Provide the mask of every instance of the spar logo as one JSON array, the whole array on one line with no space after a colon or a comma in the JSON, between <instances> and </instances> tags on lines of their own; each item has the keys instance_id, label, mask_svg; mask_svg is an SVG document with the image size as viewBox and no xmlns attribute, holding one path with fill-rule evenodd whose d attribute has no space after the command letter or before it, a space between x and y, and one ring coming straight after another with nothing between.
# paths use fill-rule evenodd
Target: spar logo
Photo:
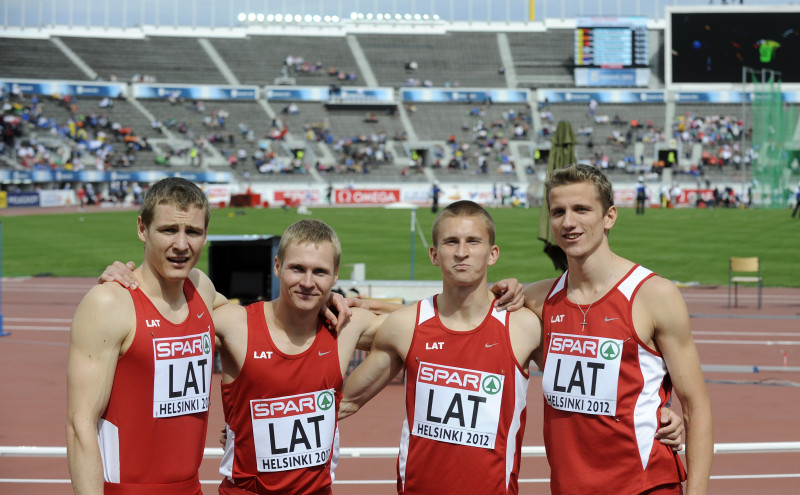
<instances>
[{"instance_id":1,"label":"spar logo","mask_svg":"<svg viewBox=\"0 0 800 495\"><path fill-rule=\"evenodd\" d=\"M566 336L556 335L550 340L549 352L585 357L598 358L598 338L577 336Z\"/></svg>"},{"instance_id":2,"label":"spar logo","mask_svg":"<svg viewBox=\"0 0 800 495\"><path fill-rule=\"evenodd\" d=\"M494 395L498 393L501 389L501 382L499 378L494 375L487 375L483 380L482 385L483 391L490 395Z\"/></svg>"},{"instance_id":3,"label":"spar logo","mask_svg":"<svg viewBox=\"0 0 800 495\"><path fill-rule=\"evenodd\" d=\"M211 353L211 342L208 334L162 339L154 339L154 345L156 356L158 360L203 356Z\"/></svg>"},{"instance_id":4,"label":"spar logo","mask_svg":"<svg viewBox=\"0 0 800 495\"><path fill-rule=\"evenodd\" d=\"M327 410L331 408L334 403L334 398L332 393L328 391L323 391L317 398L317 405L321 411Z\"/></svg>"},{"instance_id":5,"label":"spar logo","mask_svg":"<svg viewBox=\"0 0 800 495\"><path fill-rule=\"evenodd\" d=\"M481 377L480 373L472 372L473 371L427 364L422 364L419 369L419 382L476 392L480 391ZM499 389L499 380L495 377L497 383L493 385Z\"/></svg>"},{"instance_id":6,"label":"spar logo","mask_svg":"<svg viewBox=\"0 0 800 495\"><path fill-rule=\"evenodd\" d=\"M600 347L600 356L609 361L614 360L619 356L621 351L619 343L609 340L602 343Z\"/></svg>"},{"instance_id":7,"label":"spar logo","mask_svg":"<svg viewBox=\"0 0 800 495\"><path fill-rule=\"evenodd\" d=\"M272 399L255 400L251 401L251 415L253 419L280 418L296 416L316 412L316 403L314 393L295 396ZM328 398L330 402L325 409L329 409L333 402L332 397Z\"/></svg>"}]
</instances>

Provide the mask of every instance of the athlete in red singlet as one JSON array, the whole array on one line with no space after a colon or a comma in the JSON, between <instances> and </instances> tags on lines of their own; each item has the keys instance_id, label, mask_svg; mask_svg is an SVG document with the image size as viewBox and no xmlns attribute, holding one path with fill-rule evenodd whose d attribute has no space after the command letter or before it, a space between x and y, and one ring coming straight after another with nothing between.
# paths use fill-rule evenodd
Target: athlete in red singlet
<instances>
[{"instance_id":1,"label":"athlete in red singlet","mask_svg":"<svg viewBox=\"0 0 800 495\"><path fill-rule=\"evenodd\" d=\"M330 493L338 451L337 416L345 372L355 349L369 349L375 330L384 319L364 309L353 308L350 320L337 334L320 324L319 313L324 307L337 280L341 249L337 234L320 220L304 219L289 226L281 237L274 266L275 275L280 279L280 295L276 300L244 307L229 304L215 310L214 319L220 338L223 404L227 426L225 452L220 471L225 477L219 489L220 494L274 494L313 495Z\"/></svg>"},{"instance_id":2,"label":"athlete in red singlet","mask_svg":"<svg viewBox=\"0 0 800 495\"><path fill-rule=\"evenodd\" d=\"M340 418L352 414L379 391L405 366L407 386L406 415L398 464L398 493L413 494L479 493L483 495L517 493L520 448L524 427L528 367L540 342L540 321L527 309L508 313L494 309L494 298L487 288L487 268L498 260L499 249L495 244L494 222L488 212L472 201L457 201L445 207L434 222L430 257L433 264L442 267L443 291L433 299L393 312L378 330L369 355L348 379L345 385Z\"/></svg>"},{"instance_id":3,"label":"athlete in red singlet","mask_svg":"<svg viewBox=\"0 0 800 495\"><path fill-rule=\"evenodd\" d=\"M138 235L145 245L144 262L133 274L140 283L138 290L130 291L117 283L94 286L78 305L71 328L68 366L67 449L69 467L75 494L119 493L130 494L202 494L197 474L203 452L208 414L208 402L215 331L209 313L217 296L210 281L192 268L199 258L205 240L209 216L206 196L196 185L183 179L169 178L154 184L147 193L138 220Z\"/></svg>"},{"instance_id":4,"label":"athlete in red singlet","mask_svg":"<svg viewBox=\"0 0 800 495\"><path fill-rule=\"evenodd\" d=\"M435 296L418 303L417 324L405 364L406 386L406 417L403 426L398 464L398 492L406 493L517 493L521 443L526 421L526 399L528 384L528 370L520 367L513 353L509 336L509 313L491 308L476 328L468 331L452 331L441 322Z\"/></svg>"},{"instance_id":5,"label":"athlete in red singlet","mask_svg":"<svg viewBox=\"0 0 800 495\"><path fill-rule=\"evenodd\" d=\"M631 318L634 298L642 284L654 275L650 270L636 265L612 289L593 304L583 326L583 315L567 296L567 273L558 279L545 300L543 309L544 341L544 369L542 386L545 398L544 439L546 445L593 445L603 443L603 456L583 455L580 448L550 448L547 453L551 469L551 488L554 493L595 493L598 487L609 486L619 494L638 494L655 487L678 484L686 479L684 468L676 452L653 438L659 425L658 411L668 404L671 398L672 384L661 354L640 341Z\"/></svg>"},{"instance_id":6,"label":"athlete in red singlet","mask_svg":"<svg viewBox=\"0 0 800 495\"><path fill-rule=\"evenodd\" d=\"M338 456L338 441L337 414L343 382L337 340L329 330L319 327L314 340L307 349L297 354L285 354L273 341L265 314L265 303L255 303L247 308L248 345L244 364L235 381L222 385L222 397L227 429L225 451L220 470L226 477L222 493L238 493L233 486L250 493L329 493ZM292 377L281 380L272 377Z\"/></svg>"},{"instance_id":7,"label":"athlete in red singlet","mask_svg":"<svg viewBox=\"0 0 800 495\"><path fill-rule=\"evenodd\" d=\"M668 401L671 385L680 401L686 428L687 495L706 494L713 452L711 409L696 349L691 336L688 311L676 285L615 254L609 246L609 233L618 218L611 185L601 171L589 166L575 165L553 171L545 185L553 236L567 257L569 271L559 279L542 280L525 288L525 305L542 318L545 326L545 351L548 355L543 377L545 397L544 437L552 472L552 493L561 494L608 493L618 495L648 493L681 493L683 472L676 458L649 438L657 426L656 409Z\"/></svg>"},{"instance_id":8,"label":"athlete in red singlet","mask_svg":"<svg viewBox=\"0 0 800 495\"><path fill-rule=\"evenodd\" d=\"M188 480L195 482L205 446L213 356L214 328L210 312L188 279L184 288L189 310L187 318L179 324L174 324L162 316L147 296L140 290L130 291L136 313L136 334L131 345L118 362L106 411L100 418L98 433L106 485L105 492L112 493L131 484L144 489L146 485L163 485L180 484ZM176 448L179 444L181 453L177 455Z\"/></svg>"}]
</instances>

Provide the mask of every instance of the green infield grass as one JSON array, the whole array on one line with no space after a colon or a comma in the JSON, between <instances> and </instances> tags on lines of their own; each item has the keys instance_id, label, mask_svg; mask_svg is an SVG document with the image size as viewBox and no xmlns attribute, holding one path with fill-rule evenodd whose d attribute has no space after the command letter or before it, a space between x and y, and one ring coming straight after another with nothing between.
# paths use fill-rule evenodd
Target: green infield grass
<instances>
[{"instance_id":1,"label":"green infield grass","mask_svg":"<svg viewBox=\"0 0 800 495\"><path fill-rule=\"evenodd\" d=\"M636 216L632 208L621 208L619 218L611 233L611 246L617 253L639 263L676 282L706 285L726 285L728 275L728 258L732 256L759 256L762 261L762 273L766 286L800 287L800 223L786 210L751 209L649 209L644 216ZM2 275L8 277L41 275L64 276L96 276L113 260L141 262L142 246L136 235L136 211L98 211L93 212L12 216L2 218ZM339 233L343 248L342 264L365 263L367 279L382 280L411 279L411 210L377 208L311 208L312 216L328 223ZM497 225L497 240L501 254L498 262L489 272L490 281L511 277L528 282L559 275L542 251L543 243L536 239L539 209L498 209L490 209ZM280 234L290 223L303 217L294 210L272 209L213 209L209 234ZM414 279L433 280L440 277L440 269L431 265L420 234L414 235ZM430 228L434 216L429 209L419 208L416 215L427 243L431 241ZM204 254L198 267L205 270L208 261ZM349 269L343 265L341 277L349 277Z\"/></svg>"}]
</instances>

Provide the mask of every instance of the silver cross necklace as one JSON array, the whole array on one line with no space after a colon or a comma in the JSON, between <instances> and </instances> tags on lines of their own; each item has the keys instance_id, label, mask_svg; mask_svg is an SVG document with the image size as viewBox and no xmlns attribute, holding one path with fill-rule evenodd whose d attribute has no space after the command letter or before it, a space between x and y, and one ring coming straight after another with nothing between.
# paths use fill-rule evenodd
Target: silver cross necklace
<instances>
[{"instance_id":1,"label":"silver cross necklace","mask_svg":"<svg viewBox=\"0 0 800 495\"><path fill-rule=\"evenodd\" d=\"M615 267L616 259L616 254L612 263L611 270L608 277L602 287L599 293L597 298L589 304L585 311L583 309L574 292L573 285L569 280L569 274L568 277L568 283L573 299L581 312L583 316L583 321L581 324L581 331L584 332L587 325L586 319L588 313L592 306L602 295L606 287L613 275Z\"/></svg>"}]
</instances>

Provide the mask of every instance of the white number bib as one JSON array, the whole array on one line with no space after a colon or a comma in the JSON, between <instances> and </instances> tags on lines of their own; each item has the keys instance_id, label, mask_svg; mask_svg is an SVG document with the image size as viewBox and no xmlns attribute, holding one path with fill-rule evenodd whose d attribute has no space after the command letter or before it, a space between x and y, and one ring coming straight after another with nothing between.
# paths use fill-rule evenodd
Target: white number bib
<instances>
[{"instance_id":1,"label":"white number bib","mask_svg":"<svg viewBox=\"0 0 800 495\"><path fill-rule=\"evenodd\" d=\"M414 419L412 435L449 443L489 449L494 448L499 422L503 391L504 376L490 373L421 362L417 376Z\"/></svg>"},{"instance_id":2,"label":"white number bib","mask_svg":"<svg viewBox=\"0 0 800 495\"><path fill-rule=\"evenodd\" d=\"M195 335L169 338L157 338L153 339L154 351L154 383L153 418L163 418L208 411L209 397L213 361L210 331Z\"/></svg>"},{"instance_id":3,"label":"white number bib","mask_svg":"<svg viewBox=\"0 0 800 495\"><path fill-rule=\"evenodd\" d=\"M278 398L251 400L250 407L258 471L263 472L285 471L319 465L326 463L330 455L336 426L336 413L334 389L329 389L316 392Z\"/></svg>"},{"instance_id":4,"label":"white number bib","mask_svg":"<svg viewBox=\"0 0 800 495\"><path fill-rule=\"evenodd\" d=\"M549 405L557 409L589 414L614 416L616 412L619 373L622 353L623 341L605 338L553 333L550 341L547 358L542 380L542 386L545 398Z\"/></svg>"}]
</instances>

